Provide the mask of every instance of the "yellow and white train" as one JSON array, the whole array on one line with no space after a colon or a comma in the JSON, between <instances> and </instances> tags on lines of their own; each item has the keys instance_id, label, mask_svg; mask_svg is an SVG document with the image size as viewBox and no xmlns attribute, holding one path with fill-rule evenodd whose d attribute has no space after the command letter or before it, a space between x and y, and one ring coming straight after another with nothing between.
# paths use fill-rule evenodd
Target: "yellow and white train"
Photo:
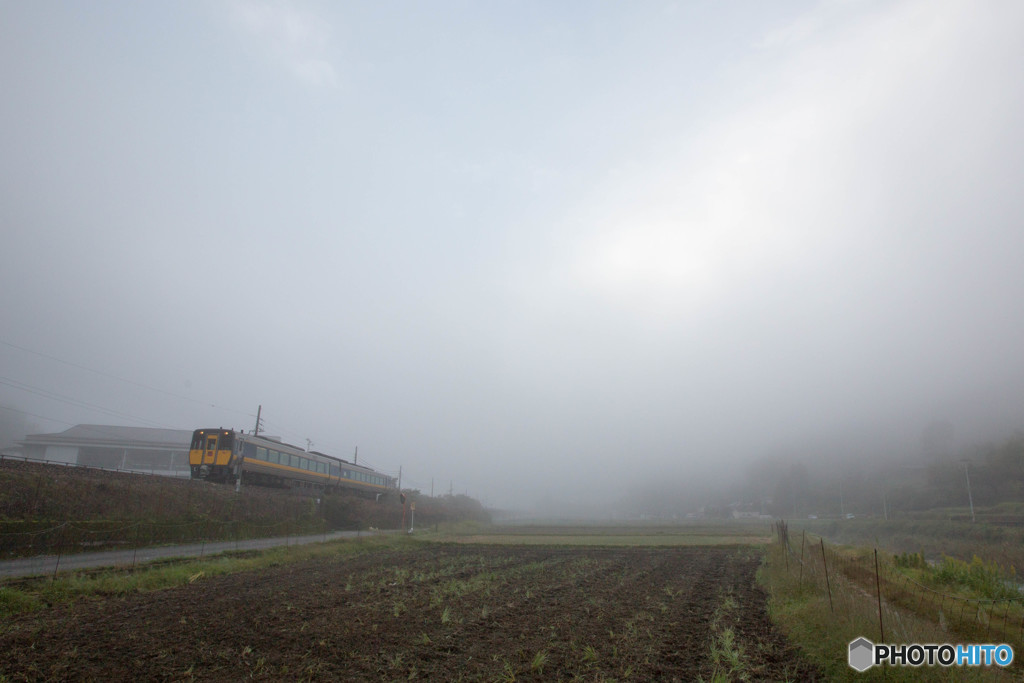
<instances>
[{"instance_id":1,"label":"yellow and white train","mask_svg":"<svg viewBox=\"0 0 1024 683\"><path fill-rule=\"evenodd\" d=\"M265 437L220 428L216 429L198 429L194 431L189 453L189 460L192 478L234 484L241 477L242 483L291 488L310 488L329 490L344 488L379 494L397 488L395 478L333 456L315 451L309 451Z\"/></svg>"}]
</instances>

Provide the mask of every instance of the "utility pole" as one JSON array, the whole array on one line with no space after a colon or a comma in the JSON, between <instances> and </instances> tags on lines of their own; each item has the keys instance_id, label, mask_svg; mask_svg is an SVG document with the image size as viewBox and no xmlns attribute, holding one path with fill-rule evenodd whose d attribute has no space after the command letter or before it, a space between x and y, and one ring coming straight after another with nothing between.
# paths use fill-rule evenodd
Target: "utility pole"
<instances>
[{"instance_id":1,"label":"utility pole","mask_svg":"<svg viewBox=\"0 0 1024 683\"><path fill-rule=\"evenodd\" d=\"M401 494L401 482L402 472L402 468L401 465L399 469L398 484L398 489Z\"/></svg>"},{"instance_id":2,"label":"utility pole","mask_svg":"<svg viewBox=\"0 0 1024 683\"><path fill-rule=\"evenodd\" d=\"M973 499L972 497L970 483L968 470L969 470L969 460L963 460L964 467L965 471L965 475L968 491L970 507L972 519L972 523L975 522L975 513L973 505Z\"/></svg>"},{"instance_id":3,"label":"utility pole","mask_svg":"<svg viewBox=\"0 0 1024 683\"><path fill-rule=\"evenodd\" d=\"M236 487L235 492L239 494L242 481L243 446L237 439L233 446L234 452L234 456L237 460L236 469Z\"/></svg>"},{"instance_id":4,"label":"utility pole","mask_svg":"<svg viewBox=\"0 0 1024 683\"><path fill-rule=\"evenodd\" d=\"M355 449L354 460L354 464L358 464L358 446L356 446Z\"/></svg>"},{"instance_id":5,"label":"utility pole","mask_svg":"<svg viewBox=\"0 0 1024 683\"><path fill-rule=\"evenodd\" d=\"M236 493L240 492L240 489L242 481L242 444L236 442L235 447L237 451L236 453L238 460L236 475ZM255 426L253 432L253 436L258 436L261 424L261 414L262 406L261 403L258 407Z\"/></svg>"}]
</instances>

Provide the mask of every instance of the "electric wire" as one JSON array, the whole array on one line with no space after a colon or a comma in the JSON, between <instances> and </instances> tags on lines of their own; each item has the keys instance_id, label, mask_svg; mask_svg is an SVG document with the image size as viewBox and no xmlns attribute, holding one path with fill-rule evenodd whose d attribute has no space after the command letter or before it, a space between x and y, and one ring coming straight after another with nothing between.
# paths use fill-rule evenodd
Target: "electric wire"
<instances>
[{"instance_id":1,"label":"electric wire","mask_svg":"<svg viewBox=\"0 0 1024 683\"><path fill-rule=\"evenodd\" d=\"M26 416L33 417L48 421L70 426L74 426L76 424L26 411L10 407L11 406L0 405L0 409L21 414Z\"/></svg>"},{"instance_id":2,"label":"electric wire","mask_svg":"<svg viewBox=\"0 0 1024 683\"><path fill-rule=\"evenodd\" d=\"M142 424L154 427L168 429L172 428L166 425L94 404L67 396L8 378L0 376L0 384L7 386L52 400L119 418L133 421Z\"/></svg>"},{"instance_id":3,"label":"electric wire","mask_svg":"<svg viewBox=\"0 0 1024 683\"><path fill-rule=\"evenodd\" d=\"M217 409L234 412L251 417L256 417L249 412L215 404L154 387L110 373L98 370L54 356L37 351L0 339L0 344L12 348L72 367L105 377L123 382L141 388L178 399Z\"/></svg>"}]
</instances>

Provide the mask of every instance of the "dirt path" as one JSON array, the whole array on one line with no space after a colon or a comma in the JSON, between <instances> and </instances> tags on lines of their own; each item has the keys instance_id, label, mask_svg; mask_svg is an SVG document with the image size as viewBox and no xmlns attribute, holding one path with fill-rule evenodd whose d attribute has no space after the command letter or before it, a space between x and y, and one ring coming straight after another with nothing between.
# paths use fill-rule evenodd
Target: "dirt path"
<instances>
[{"instance_id":1,"label":"dirt path","mask_svg":"<svg viewBox=\"0 0 1024 683\"><path fill-rule=\"evenodd\" d=\"M658 549L564 549L490 546L433 545L410 551L388 551L339 560L319 560L195 582L185 587L117 599L95 599L16 618L0 632L0 673L14 680L70 679L159 680L319 679L358 680L492 680L613 679L690 681L711 678L716 669L710 654L712 621L727 595L736 605L717 621L734 630L750 680L807 680L816 676L769 625L763 594L753 582L759 559L750 549L721 547Z\"/></svg>"}]
</instances>

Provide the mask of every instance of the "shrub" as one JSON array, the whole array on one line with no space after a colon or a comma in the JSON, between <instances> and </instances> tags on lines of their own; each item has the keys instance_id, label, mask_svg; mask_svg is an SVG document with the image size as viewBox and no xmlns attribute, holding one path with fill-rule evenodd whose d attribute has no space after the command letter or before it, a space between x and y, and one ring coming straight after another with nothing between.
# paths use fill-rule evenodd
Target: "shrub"
<instances>
[{"instance_id":1,"label":"shrub","mask_svg":"<svg viewBox=\"0 0 1024 683\"><path fill-rule=\"evenodd\" d=\"M988 598L997 599L1019 597L1020 593L1011 580L1015 577L1011 568L1011 576L1008 578L1000 566L994 562L986 562L975 555L969 563L945 555L942 564L933 572L931 578L936 583L952 586L959 586L971 589Z\"/></svg>"}]
</instances>

